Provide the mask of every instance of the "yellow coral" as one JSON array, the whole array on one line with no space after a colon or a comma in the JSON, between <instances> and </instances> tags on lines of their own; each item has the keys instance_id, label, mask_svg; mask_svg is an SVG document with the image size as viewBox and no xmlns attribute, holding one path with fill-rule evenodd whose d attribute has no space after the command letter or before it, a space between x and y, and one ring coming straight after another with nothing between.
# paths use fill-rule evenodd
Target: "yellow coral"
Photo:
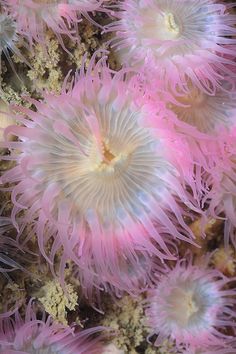
<instances>
[{"instance_id":1,"label":"yellow coral","mask_svg":"<svg viewBox=\"0 0 236 354\"><path fill-rule=\"evenodd\" d=\"M129 296L125 296L117 303L113 304L109 307L108 312L106 317L103 321L103 325L113 328L118 331L118 335L113 342L118 348L123 349L127 353L136 353L135 348L144 340L145 336L145 327L143 321L144 311L141 305L142 298L133 299Z\"/></svg>"},{"instance_id":2,"label":"yellow coral","mask_svg":"<svg viewBox=\"0 0 236 354\"><path fill-rule=\"evenodd\" d=\"M62 76L62 72L60 67L61 53L61 49L58 42L52 35L49 30L45 38L46 45L48 49L48 54L46 51L45 47L39 44L35 45L35 49L30 55L30 60L32 67L28 72L28 76L36 85L37 89L47 89L56 92L61 92Z\"/></svg>"},{"instance_id":3,"label":"yellow coral","mask_svg":"<svg viewBox=\"0 0 236 354\"><path fill-rule=\"evenodd\" d=\"M173 348L174 350L173 344L172 344L167 340L163 342L161 347L158 348L154 347L150 347L146 349L145 354L173 354Z\"/></svg>"},{"instance_id":4,"label":"yellow coral","mask_svg":"<svg viewBox=\"0 0 236 354\"><path fill-rule=\"evenodd\" d=\"M168 354L173 353L173 346L169 341L164 341L161 347L157 348L147 343L146 338L148 334L147 329L145 323L145 319L144 310L142 305L143 297L133 298L127 295L125 296L117 303L109 305L109 306L106 312L106 317L102 320L102 325L115 329L117 333L116 337L113 340L114 345L118 348L122 350L127 354L137 354L140 352L138 346L143 345L148 348L145 349L145 354Z\"/></svg>"},{"instance_id":5,"label":"yellow coral","mask_svg":"<svg viewBox=\"0 0 236 354\"><path fill-rule=\"evenodd\" d=\"M78 300L78 296L74 289L74 287L70 284L66 285L66 293L60 285L58 281L53 280L47 282L45 286L41 290L44 295L38 298L43 305L45 309L54 319L63 324L67 324L67 309L72 311L76 308Z\"/></svg>"},{"instance_id":6,"label":"yellow coral","mask_svg":"<svg viewBox=\"0 0 236 354\"><path fill-rule=\"evenodd\" d=\"M227 250L225 247L221 247L215 252L212 258L212 261L215 267L223 273L229 276L233 276L235 273L236 267L236 263L235 254L231 246Z\"/></svg>"}]
</instances>

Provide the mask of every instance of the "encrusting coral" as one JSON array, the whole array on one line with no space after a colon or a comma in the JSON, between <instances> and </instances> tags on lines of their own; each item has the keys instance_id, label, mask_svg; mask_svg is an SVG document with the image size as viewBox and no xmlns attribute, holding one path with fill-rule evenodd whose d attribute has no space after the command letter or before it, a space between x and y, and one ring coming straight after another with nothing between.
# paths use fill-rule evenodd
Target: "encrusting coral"
<instances>
[{"instance_id":1,"label":"encrusting coral","mask_svg":"<svg viewBox=\"0 0 236 354\"><path fill-rule=\"evenodd\" d=\"M53 319L63 324L67 324L67 317L66 319L67 310L75 310L78 302L78 296L75 291L75 290L71 284L67 284L64 291L60 284L56 280L52 280L45 284L39 291L43 294L37 298L43 305L46 312L51 315Z\"/></svg>"},{"instance_id":2,"label":"encrusting coral","mask_svg":"<svg viewBox=\"0 0 236 354\"><path fill-rule=\"evenodd\" d=\"M117 331L117 336L113 340L114 345L118 348L126 353L134 352L137 347L145 340L145 326L143 316L144 318L144 310L142 306L143 298L141 297L136 298L132 299L128 296L124 296L118 303L115 303L107 309L107 314L103 321L102 320L102 325L111 327L113 329ZM116 316L113 316L115 312Z\"/></svg>"},{"instance_id":3,"label":"encrusting coral","mask_svg":"<svg viewBox=\"0 0 236 354\"><path fill-rule=\"evenodd\" d=\"M222 247L215 251L212 258L212 263L214 264L215 268L222 272L224 274L228 276L232 276L235 275L236 267L235 251L234 251L232 247Z\"/></svg>"}]
</instances>

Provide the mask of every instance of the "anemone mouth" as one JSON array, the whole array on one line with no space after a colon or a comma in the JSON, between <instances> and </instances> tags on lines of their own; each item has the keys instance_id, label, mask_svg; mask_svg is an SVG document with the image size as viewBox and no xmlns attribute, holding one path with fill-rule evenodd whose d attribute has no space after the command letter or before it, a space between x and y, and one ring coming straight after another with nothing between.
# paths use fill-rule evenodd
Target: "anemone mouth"
<instances>
[{"instance_id":1,"label":"anemone mouth","mask_svg":"<svg viewBox=\"0 0 236 354\"><path fill-rule=\"evenodd\" d=\"M206 286L200 282L193 283L189 278L186 282L179 282L178 287L174 288L171 292L166 301L173 310L174 311L168 315L170 316L169 321L173 323L176 327L181 328L187 330L189 330L200 327L204 322L205 324L208 312L211 308L210 299L210 295L212 292L212 286L210 283L208 291L206 290ZM210 325L214 325L214 318L210 324Z\"/></svg>"},{"instance_id":2,"label":"anemone mouth","mask_svg":"<svg viewBox=\"0 0 236 354\"><path fill-rule=\"evenodd\" d=\"M202 92L201 90L196 87L192 86L187 94L177 97L178 102L186 106L196 107L197 108L203 104L204 104L207 99L207 95Z\"/></svg>"},{"instance_id":3,"label":"anemone mouth","mask_svg":"<svg viewBox=\"0 0 236 354\"><path fill-rule=\"evenodd\" d=\"M119 152L120 151L112 151L108 143L103 142L107 139L103 139L100 144L96 141L91 153L91 171L97 173L102 178L111 178L109 179L115 178L119 176L123 173L125 173L125 171L128 167L130 156L123 151ZM98 145L102 145L100 150Z\"/></svg>"},{"instance_id":4,"label":"anemone mouth","mask_svg":"<svg viewBox=\"0 0 236 354\"><path fill-rule=\"evenodd\" d=\"M174 34L176 36L178 36L180 33L180 28L174 15L175 14L169 13L165 13L164 16L164 21L166 29L168 32Z\"/></svg>"},{"instance_id":5,"label":"anemone mouth","mask_svg":"<svg viewBox=\"0 0 236 354\"><path fill-rule=\"evenodd\" d=\"M178 309L179 311L178 315L173 313L173 319L171 320L175 321L178 326L183 328L187 328L193 316L199 312L199 305L194 297L194 293L191 291L184 291L181 289L174 289L171 294L167 301L169 302L170 306L174 309Z\"/></svg>"},{"instance_id":6,"label":"anemone mouth","mask_svg":"<svg viewBox=\"0 0 236 354\"><path fill-rule=\"evenodd\" d=\"M181 33L181 26L175 15L167 10L162 12L159 14L153 14L152 9L144 9L143 17L144 16L150 21L143 21L142 26L136 29L139 31L140 38L148 40L148 38L155 40L160 41L174 40L180 37Z\"/></svg>"}]
</instances>

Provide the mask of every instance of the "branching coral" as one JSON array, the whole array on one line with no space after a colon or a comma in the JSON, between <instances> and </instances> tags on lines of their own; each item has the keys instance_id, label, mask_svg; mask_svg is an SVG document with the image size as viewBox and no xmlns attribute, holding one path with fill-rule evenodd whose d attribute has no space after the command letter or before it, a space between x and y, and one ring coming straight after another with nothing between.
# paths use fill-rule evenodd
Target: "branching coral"
<instances>
[{"instance_id":1,"label":"branching coral","mask_svg":"<svg viewBox=\"0 0 236 354\"><path fill-rule=\"evenodd\" d=\"M226 76L234 75L228 65L234 65L235 51L235 38L236 30L234 26L236 17L227 10L233 6L210 0L177 0L173 1L161 0L128 0L119 2L114 15L119 19L107 26L107 31L115 31L115 36L111 43L117 49L121 63L131 65L138 68L143 67L150 80L154 80L156 75L166 87L171 88L175 93L176 87L186 90L186 83L191 81L201 90L208 93L214 93L216 89L221 87L220 80Z\"/></svg>"},{"instance_id":2,"label":"branching coral","mask_svg":"<svg viewBox=\"0 0 236 354\"><path fill-rule=\"evenodd\" d=\"M144 312L142 305L143 298L141 297L133 298L133 299L128 296L124 296L118 303L111 304L107 310L107 314L102 323L104 326L108 326L112 328L117 332L117 336L113 340L114 345L118 348L126 353L136 353L135 349L145 340L145 325L143 320ZM113 315L116 314L116 316Z\"/></svg>"},{"instance_id":3,"label":"branching coral","mask_svg":"<svg viewBox=\"0 0 236 354\"><path fill-rule=\"evenodd\" d=\"M189 153L187 147L168 122L168 111L161 101L156 109L142 96L137 100L138 93L135 80L125 81L121 72L113 76L105 64L100 63L96 66L92 65L85 76L82 71L72 88L58 96L46 94L43 102L34 101L37 111L15 107L30 119L16 116L23 126L12 126L5 129L5 137L12 133L20 138L19 142L5 142L1 144L12 149L12 159L16 159L18 165L2 175L2 182L17 183L11 187L13 204L12 219L19 232L28 223L34 223L40 249L51 264L56 253L62 245L64 251L61 261L60 275L62 275L68 256L89 273L97 274L102 283L107 281L117 286L124 276L124 268L135 269L135 274L143 276L143 264L150 264L151 255L155 255L162 260L175 258L171 254L173 239L179 239L191 242L193 235L184 220L184 215L188 215L187 207L198 212L193 196L185 190L187 182L184 175ZM54 240L50 255L46 256L44 246L51 236ZM16 216L23 209L25 214L22 222L17 225Z\"/></svg>"},{"instance_id":4,"label":"branching coral","mask_svg":"<svg viewBox=\"0 0 236 354\"><path fill-rule=\"evenodd\" d=\"M147 320L151 330L151 335L158 334L155 344L160 345L164 339L171 339L176 345L180 349L185 347L188 353L192 350L207 352L217 348L222 349L222 354L227 345L232 352L232 337L226 332L227 328L235 327L236 312L234 307L236 292L236 288L230 289L228 288L232 280L224 276L221 272L212 269L208 269L204 266L194 266L191 259L178 261L175 267L162 277L155 290L150 291L148 297L148 307L146 311Z\"/></svg>"},{"instance_id":5,"label":"branching coral","mask_svg":"<svg viewBox=\"0 0 236 354\"><path fill-rule=\"evenodd\" d=\"M69 311L75 310L78 300L78 296L75 291L75 290L71 284L65 285L66 293L62 288L58 282L54 280L55 281L49 281L40 291L41 297L39 293L39 298L40 302L44 305L45 310L51 315L53 319L58 321L63 324L67 324L67 318L66 309L71 310Z\"/></svg>"}]
</instances>

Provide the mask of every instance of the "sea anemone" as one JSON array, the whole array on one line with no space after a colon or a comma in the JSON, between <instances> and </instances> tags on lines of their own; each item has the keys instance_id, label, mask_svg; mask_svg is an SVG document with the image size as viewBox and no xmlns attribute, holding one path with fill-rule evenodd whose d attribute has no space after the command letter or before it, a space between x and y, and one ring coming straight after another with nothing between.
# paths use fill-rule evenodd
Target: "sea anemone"
<instances>
[{"instance_id":1,"label":"sea anemone","mask_svg":"<svg viewBox=\"0 0 236 354\"><path fill-rule=\"evenodd\" d=\"M73 40L78 40L78 36L76 28L77 23L81 21L81 16L91 19L89 12L101 9L101 5L104 1L94 0L67 0L63 1L59 0L3 0L2 2L5 7L11 14L17 24L17 32L26 39L32 48L34 42L39 43L45 46L45 33L47 28L52 30L56 35L62 47L66 50L62 39L62 35L67 35Z\"/></svg>"},{"instance_id":2,"label":"sea anemone","mask_svg":"<svg viewBox=\"0 0 236 354\"><path fill-rule=\"evenodd\" d=\"M226 82L222 82L222 87L216 90L215 95L210 95L207 93L202 91L196 86L190 86L187 93L183 93L175 97L176 101L175 105L172 102L169 106L175 113L179 119L195 127L203 133L212 134L220 133L221 129L225 127L232 128L232 126L236 125L236 92L231 92L221 89L228 86Z\"/></svg>"},{"instance_id":3,"label":"sea anemone","mask_svg":"<svg viewBox=\"0 0 236 354\"><path fill-rule=\"evenodd\" d=\"M0 320L0 354L27 354L31 353L38 354L59 354L63 353L72 354L97 354L102 353L102 348L101 339L98 337L94 338L94 335L105 328L97 327L80 331L75 331L75 328L71 328L54 322L51 317L46 318L44 311L40 319L37 318L36 312L30 301L26 309L25 318L22 318L19 311L15 311L14 318L10 317L10 318L5 317Z\"/></svg>"},{"instance_id":4,"label":"sea anemone","mask_svg":"<svg viewBox=\"0 0 236 354\"><path fill-rule=\"evenodd\" d=\"M16 160L16 166L5 173L1 179L2 183L11 183L13 205L12 220L20 234L29 222L37 235L40 250L46 259L52 264L56 253L62 246L64 251L61 257L60 275L63 276L63 270L69 257L83 268L107 280L116 279L116 284L121 278L125 268L135 269L135 277L139 271L143 274L142 264L155 255L162 261L175 258L168 247L170 238L193 242L194 236L183 218L191 210L200 211L187 187L185 175L181 169L183 163L185 172L188 159L191 155L181 137L177 135L168 122L168 111L161 101L156 109L145 99L138 96L135 78L129 81L119 72L113 76L103 61L94 66L92 63L86 75L82 72L76 77L73 87L63 91L60 95L46 94L43 102L33 101L36 111L17 106L16 110L25 117L15 116L23 126L14 125L5 129L5 138L10 134L18 136L19 141L13 142L6 141L0 145L11 149L12 155L3 158ZM49 257L45 252L45 245L50 238L54 240ZM25 212L18 223L16 217L21 211Z\"/></svg>"},{"instance_id":5,"label":"sea anemone","mask_svg":"<svg viewBox=\"0 0 236 354\"><path fill-rule=\"evenodd\" d=\"M179 260L173 269L170 269L168 274L163 275L158 284L155 290L150 290L147 299L148 304L146 312L147 322L150 328L151 332L150 336L157 334L155 345L158 346L166 339L173 341L178 349L185 347L187 353L193 352L200 353L210 352L217 347L223 349L220 353L224 353L224 349L231 345L230 349L232 350L232 337L227 334L227 330L235 327L236 312L234 308L235 303L236 289L229 289L230 282L235 279L225 277L221 272L213 269L207 268L205 264L198 266L193 265L191 257L188 255L186 259Z\"/></svg>"},{"instance_id":6,"label":"sea anemone","mask_svg":"<svg viewBox=\"0 0 236 354\"><path fill-rule=\"evenodd\" d=\"M150 80L154 81L155 75L164 82L167 88L171 88L175 92L176 88L185 90L187 83L191 82L206 93L213 93L221 86L220 81L225 78L231 81L231 77L235 75L229 65L235 65L234 61L236 51L234 46L236 30L234 26L236 22L236 16L228 11L234 5L218 2L214 0L175 0L171 1L163 0L128 0L118 2L117 9L114 13L118 20L110 23L106 28L107 32L116 32L110 44L117 50L121 63L130 65L137 68L143 67Z\"/></svg>"}]
</instances>

